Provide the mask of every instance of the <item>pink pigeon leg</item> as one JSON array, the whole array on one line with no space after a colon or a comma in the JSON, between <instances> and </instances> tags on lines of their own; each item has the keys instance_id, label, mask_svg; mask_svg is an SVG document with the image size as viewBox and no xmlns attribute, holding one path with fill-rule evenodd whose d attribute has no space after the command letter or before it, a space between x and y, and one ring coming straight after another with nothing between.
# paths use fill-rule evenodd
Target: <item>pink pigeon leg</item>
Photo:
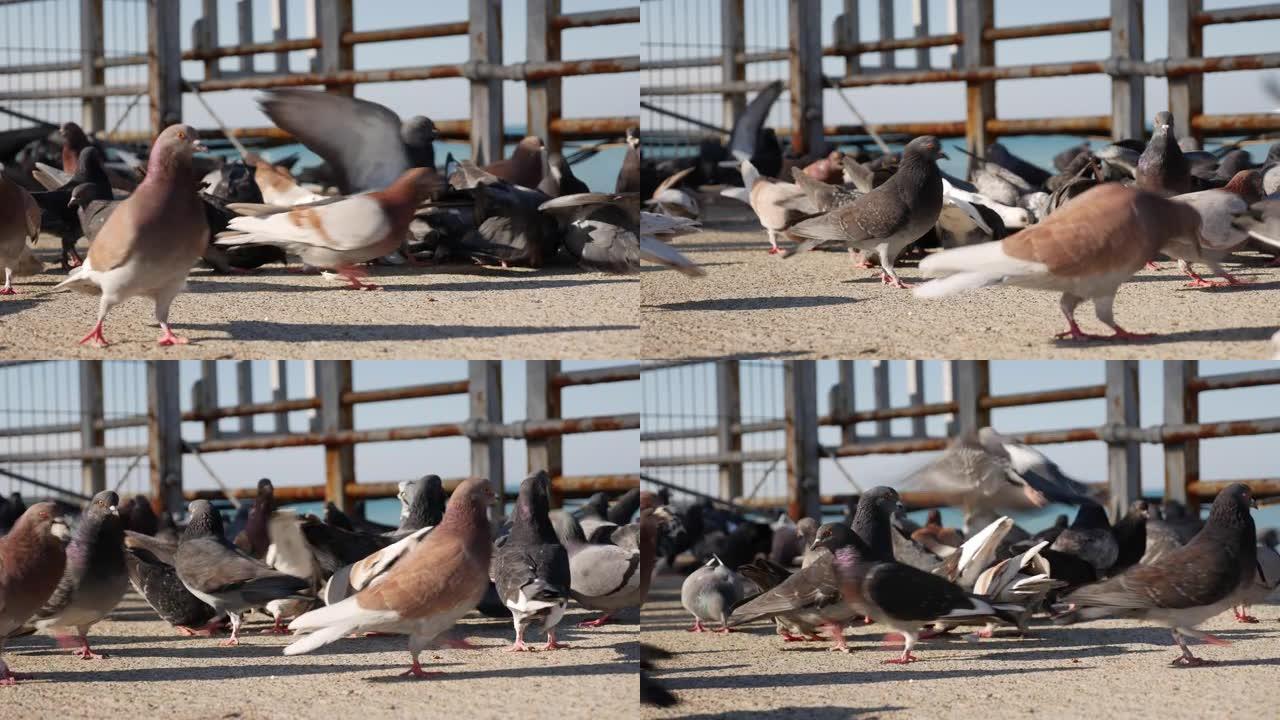
<instances>
[{"instance_id":1,"label":"pink pigeon leg","mask_svg":"<svg viewBox=\"0 0 1280 720\"><path fill-rule=\"evenodd\" d=\"M274 623L272 627L261 630L259 634L274 634L278 635L283 634L289 634L290 632L287 626L283 625L279 616L274 616Z\"/></svg>"},{"instance_id":2,"label":"pink pigeon leg","mask_svg":"<svg viewBox=\"0 0 1280 720\"><path fill-rule=\"evenodd\" d=\"M912 649L917 639L912 633L902 633L903 643L903 650L900 657L884 661L884 664L898 664L905 665L918 660L911 652Z\"/></svg>"},{"instance_id":3,"label":"pink pigeon leg","mask_svg":"<svg viewBox=\"0 0 1280 720\"><path fill-rule=\"evenodd\" d=\"M1258 623L1259 619L1249 614L1247 605L1242 605L1233 609L1236 621L1242 623Z\"/></svg>"},{"instance_id":4,"label":"pink pigeon leg","mask_svg":"<svg viewBox=\"0 0 1280 720\"><path fill-rule=\"evenodd\" d=\"M524 628L517 623L516 626L516 637L514 643L503 651L508 652L531 652L535 650L525 643L523 638L524 632Z\"/></svg>"},{"instance_id":5,"label":"pink pigeon leg","mask_svg":"<svg viewBox=\"0 0 1280 720\"><path fill-rule=\"evenodd\" d=\"M101 348L109 347L109 343L105 338L103 334L103 321L100 319L89 333L80 340L78 344L82 345L89 343Z\"/></svg>"},{"instance_id":6,"label":"pink pigeon leg","mask_svg":"<svg viewBox=\"0 0 1280 720\"><path fill-rule=\"evenodd\" d=\"M163 333L156 343L160 346L164 346L185 345L190 343L189 339L175 335L170 327L166 322L160 323Z\"/></svg>"},{"instance_id":7,"label":"pink pigeon leg","mask_svg":"<svg viewBox=\"0 0 1280 720\"><path fill-rule=\"evenodd\" d=\"M711 631L713 632L723 634L728 634L734 632L733 629L728 627L729 626L722 625L722 627L716 630Z\"/></svg>"},{"instance_id":8,"label":"pink pigeon leg","mask_svg":"<svg viewBox=\"0 0 1280 720\"><path fill-rule=\"evenodd\" d=\"M103 659L107 657L105 654L98 654L93 652L90 647L86 635L82 633L79 636L81 647L72 654L83 660L92 660Z\"/></svg>"},{"instance_id":9,"label":"pink pigeon leg","mask_svg":"<svg viewBox=\"0 0 1280 720\"><path fill-rule=\"evenodd\" d=\"M827 631L834 645L829 651L834 652L842 652L846 653L850 652L844 636L844 626L837 623L828 623L823 626Z\"/></svg>"},{"instance_id":10,"label":"pink pigeon leg","mask_svg":"<svg viewBox=\"0 0 1280 720\"><path fill-rule=\"evenodd\" d=\"M25 680L33 677L29 674L12 672L4 661L0 658L0 686L11 686L16 685L19 680Z\"/></svg>"},{"instance_id":11,"label":"pink pigeon leg","mask_svg":"<svg viewBox=\"0 0 1280 720\"><path fill-rule=\"evenodd\" d=\"M424 671L421 667L418 660L419 652L412 652L412 664L410 669L401 674L401 676L412 676L418 678L426 678L444 674L440 671Z\"/></svg>"},{"instance_id":12,"label":"pink pigeon leg","mask_svg":"<svg viewBox=\"0 0 1280 720\"><path fill-rule=\"evenodd\" d=\"M241 618L234 614L229 614L232 630L229 638L220 644L224 646L236 646L239 644L238 637L238 632L241 622Z\"/></svg>"},{"instance_id":13,"label":"pink pigeon leg","mask_svg":"<svg viewBox=\"0 0 1280 720\"><path fill-rule=\"evenodd\" d=\"M367 276L367 272L360 268L353 266L346 266L336 269L338 274L350 283L346 289L363 290L380 290L381 286L371 283L364 283L360 279Z\"/></svg>"},{"instance_id":14,"label":"pink pigeon leg","mask_svg":"<svg viewBox=\"0 0 1280 720\"><path fill-rule=\"evenodd\" d=\"M199 628L193 628L182 625L174 626L176 631L181 635L186 636L195 636L210 637L226 628L221 618L216 618Z\"/></svg>"},{"instance_id":15,"label":"pink pigeon leg","mask_svg":"<svg viewBox=\"0 0 1280 720\"><path fill-rule=\"evenodd\" d=\"M606 612L597 618L581 622L577 624L577 627L584 628L593 628L608 624L612 616L612 612Z\"/></svg>"},{"instance_id":16,"label":"pink pigeon leg","mask_svg":"<svg viewBox=\"0 0 1280 720\"><path fill-rule=\"evenodd\" d=\"M1153 261L1147 261L1144 267L1148 270L1157 271L1161 268Z\"/></svg>"},{"instance_id":17,"label":"pink pigeon leg","mask_svg":"<svg viewBox=\"0 0 1280 720\"><path fill-rule=\"evenodd\" d=\"M543 647L544 650L553 650L571 647L567 644L563 643L557 643L556 638L555 627L547 630L547 639L546 643Z\"/></svg>"},{"instance_id":18,"label":"pink pigeon leg","mask_svg":"<svg viewBox=\"0 0 1280 720\"><path fill-rule=\"evenodd\" d=\"M1196 657L1191 653L1180 633L1176 628L1171 631L1176 642L1182 650L1182 654L1173 660L1170 665L1176 667L1196 667L1217 664L1213 661Z\"/></svg>"},{"instance_id":19,"label":"pink pigeon leg","mask_svg":"<svg viewBox=\"0 0 1280 720\"><path fill-rule=\"evenodd\" d=\"M707 630L702 625L700 619L696 618L692 626L686 630L687 632L698 633L706 632Z\"/></svg>"},{"instance_id":20,"label":"pink pigeon leg","mask_svg":"<svg viewBox=\"0 0 1280 720\"><path fill-rule=\"evenodd\" d=\"M16 295L17 292L11 285L12 270L7 267L4 270L5 279L3 287L0 287L0 295Z\"/></svg>"}]
</instances>

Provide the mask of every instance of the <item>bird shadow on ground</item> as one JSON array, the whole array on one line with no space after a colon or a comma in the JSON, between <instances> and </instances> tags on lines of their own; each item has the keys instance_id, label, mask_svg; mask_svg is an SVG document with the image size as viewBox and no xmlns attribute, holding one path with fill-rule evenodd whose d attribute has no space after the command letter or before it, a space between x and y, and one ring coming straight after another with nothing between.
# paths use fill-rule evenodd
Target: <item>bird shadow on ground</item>
<instances>
[{"instance_id":1,"label":"bird shadow on ground","mask_svg":"<svg viewBox=\"0 0 1280 720\"><path fill-rule=\"evenodd\" d=\"M0 318L10 315L16 314L36 307L47 300L42 296L28 296L24 293L15 296L11 296L0 298Z\"/></svg>"},{"instance_id":2,"label":"bird shadow on ground","mask_svg":"<svg viewBox=\"0 0 1280 720\"><path fill-rule=\"evenodd\" d=\"M375 324L335 325L308 323L301 324L235 320L225 323L184 323L174 328L178 330L226 333L228 337L209 335L190 338L194 344L203 341L341 341L364 342L409 341L442 341L466 338L498 338L510 336L584 332L633 331L639 329L637 325L539 326L524 326L444 325L425 322L416 324Z\"/></svg>"},{"instance_id":3,"label":"bird shadow on ground","mask_svg":"<svg viewBox=\"0 0 1280 720\"><path fill-rule=\"evenodd\" d=\"M390 664L360 666L356 669L349 664L257 664L236 663L225 665L204 664L197 666L186 666L151 668L101 669L101 665L88 666L74 671L39 671L30 682L165 682L189 680L232 680L271 676L295 676L350 672L354 669L366 670L393 670L402 666Z\"/></svg>"},{"instance_id":4,"label":"bird shadow on ground","mask_svg":"<svg viewBox=\"0 0 1280 720\"><path fill-rule=\"evenodd\" d=\"M817 720L873 720L884 713L891 713L908 709L903 706L884 705L876 707L839 707L833 706L811 707L801 707L793 706L763 710L750 710L681 715L684 720L754 720L758 718L791 718L802 717Z\"/></svg>"},{"instance_id":5,"label":"bird shadow on ground","mask_svg":"<svg viewBox=\"0 0 1280 720\"><path fill-rule=\"evenodd\" d=\"M671 244L684 253L702 252L720 252L750 250L758 250L762 256L768 255L768 241L762 234L758 240L752 241L689 242L675 242Z\"/></svg>"},{"instance_id":6,"label":"bird shadow on ground","mask_svg":"<svg viewBox=\"0 0 1280 720\"><path fill-rule=\"evenodd\" d=\"M740 262L727 262L699 262L698 267L703 268L737 266L744 264ZM640 267L641 273L660 272L669 272L671 268L659 265L644 265Z\"/></svg>"},{"instance_id":7,"label":"bird shadow on ground","mask_svg":"<svg viewBox=\"0 0 1280 720\"><path fill-rule=\"evenodd\" d=\"M804 296L796 297L721 298L643 306L647 307L675 311L759 310L793 309L852 304L856 302L853 298L833 296Z\"/></svg>"},{"instance_id":8,"label":"bird shadow on ground","mask_svg":"<svg viewBox=\"0 0 1280 720\"><path fill-rule=\"evenodd\" d=\"M1241 284L1221 286L1217 286L1210 288L1193 288L1185 285L1177 290L1184 292L1193 292L1191 291L1203 292L1207 294L1217 294L1255 291L1272 290L1280 287L1280 281L1272 281L1262 282L1248 281L1247 278L1242 278L1247 281Z\"/></svg>"},{"instance_id":9,"label":"bird shadow on ground","mask_svg":"<svg viewBox=\"0 0 1280 720\"><path fill-rule=\"evenodd\" d=\"M579 665L558 665L492 668L487 670L478 670L451 672L444 675L442 679L455 680L484 679L502 679L555 676L627 675L633 677L638 669L638 661L619 661L610 663L599 663ZM413 682L419 679L411 676L397 675L388 676L372 676L364 678L367 682L378 683ZM429 672L433 664L424 666Z\"/></svg>"},{"instance_id":10,"label":"bird shadow on ground","mask_svg":"<svg viewBox=\"0 0 1280 720\"><path fill-rule=\"evenodd\" d=\"M964 678L1083 670L1087 667L1083 665L1057 668L1012 668L994 671L989 668L979 668L956 670L931 670L921 666L928 663L927 656L908 668L869 671L853 668L844 671L826 672L771 674L742 674L688 677L672 677L664 672L660 677L664 685L673 691L700 689L753 689L761 687L798 687L809 686L858 684Z\"/></svg>"},{"instance_id":11,"label":"bird shadow on ground","mask_svg":"<svg viewBox=\"0 0 1280 720\"><path fill-rule=\"evenodd\" d=\"M1264 341L1268 339L1277 331L1273 325L1267 326L1232 328L1215 328L1179 331L1157 334L1152 337L1125 340L1105 338L1101 339L1079 340L1052 338L1049 343L1057 347L1087 347L1117 345L1156 345L1200 341L1233 342Z\"/></svg>"}]
</instances>

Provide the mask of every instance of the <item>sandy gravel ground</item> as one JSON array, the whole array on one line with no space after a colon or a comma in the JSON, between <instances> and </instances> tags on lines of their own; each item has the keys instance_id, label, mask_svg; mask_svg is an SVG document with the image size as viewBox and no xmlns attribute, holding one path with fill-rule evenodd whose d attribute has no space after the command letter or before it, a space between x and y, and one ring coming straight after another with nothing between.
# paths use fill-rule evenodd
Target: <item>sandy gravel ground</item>
<instances>
[{"instance_id":1,"label":"sandy gravel ground","mask_svg":"<svg viewBox=\"0 0 1280 720\"><path fill-rule=\"evenodd\" d=\"M16 672L34 673L35 678L0 690L0 718L167 718L305 719L458 718L569 718L636 717L638 712L637 615L623 615L621 624L580 631L570 624L592 617L574 605L565 617L560 638L572 647L554 652L503 653L512 636L511 623L474 616L464 619L452 633L478 646L473 650L445 649L424 652L423 665L445 673L427 680L397 677L410 663L404 637L344 639L307 655L285 657L281 652L289 637L258 634L268 623L253 621L238 647L221 647L219 639L178 637L138 596L130 594L118 609L91 632L94 650L110 657L92 662L72 657L45 634L9 641L5 657Z\"/></svg>"},{"instance_id":2,"label":"sandy gravel ground","mask_svg":"<svg viewBox=\"0 0 1280 720\"><path fill-rule=\"evenodd\" d=\"M250 276L224 276L199 268L192 272L187 292L175 299L170 318L176 332L193 340L184 348L158 348L155 342L159 335L150 300L136 298L114 308L108 318L105 333L112 346L104 350L75 344L93 326L98 298L68 291L39 295L66 277L54 263L45 274L17 280L18 296L0 297L0 356L11 358L290 358L506 358L571 359L640 358L639 280L559 266L536 271L491 269L457 264L434 267L372 267L370 281L385 286L383 291L359 292L340 289L341 284L317 275L294 273L274 264ZM44 237L37 254L48 263L56 261L56 240Z\"/></svg>"},{"instance_id":3,"label":"sandy gravel ground","mask_svg":"<svg viewBox=\"0 0 1280 720\"><path fill-rule=\"evenodd\" d=\"M1132 332L1162 334L1153 340L1119 343L1055 341L1051 335L1065 329L1056 294L1012 288L989 288L941 300L917 300L908 291L880 286L876 271L853 268L846 254L816 251L787 259L767 254L768 240L748 207L729 199L719 199L706 208L703 232L678 238L673 244L706 269L707 276L696 280L652 266L642 268L642 323L648 357L708 357L728 354L793 357L986 358L1261 358L1273 355L1268 339L1280 328L1276 289L1280 287L1280 268L1269 268L1261 255L1248 256L1237 274L1251 283L1248 287L1202 290L1183 288L1185 280L1172 261L1162 261L1160 271L1143 271L1120 289L1115 306L1117 322ZM1110 333L1095 319L1092 303L1079 308L1077 318L1085 332ZM908 284L921 279L913 258L897 271Z\"/></svg>"},{"instance_id":4,"label":"sandy gravel ground","mask_svg":"<svg viewBox=\"0 0 1280 720\"><path fill-rule=\"evenodd\" d=\"M914 651L920 661L907 666L886 665L881 661L897 653L883 644L883 630L873 625L847 631L852 654L828 652L829 643L782 643L771 624L755 623L728 635L687 633L689 616L679 607L679 577L661 576L642 612L642 642L676 653L673 659L659 661L654 676L682 700L671 709L644 708L641 717L739 718L802 717L819 719L872 718L1146 718L1175 719L1276 717L1275 695L1269 691L1280 679L1280 608L1272 605L1254 607L1259 625L1236 624L1228 612L1201 627L1233 643L1227 647L1192 645L1193 652L1219 664L1188 669L1167 666L1178 653L1167 630L1130 621L1098 621L1067 627L1033 624L1033 637L1003 636L977 641L959 637L922 641Z\"/></svg>"}]
</instances>

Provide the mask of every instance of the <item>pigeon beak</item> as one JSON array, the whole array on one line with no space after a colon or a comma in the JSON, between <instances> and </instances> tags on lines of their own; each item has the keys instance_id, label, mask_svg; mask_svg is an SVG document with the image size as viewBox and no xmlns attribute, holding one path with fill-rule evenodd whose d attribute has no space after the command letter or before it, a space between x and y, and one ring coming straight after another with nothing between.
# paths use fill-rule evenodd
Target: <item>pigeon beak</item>
<instances>
[{"instance_id":1,"label":"pigeon beak","mask_svg":"<svg viewBox=\"0 0 1280 720\"><path fill-rule=\"evenodd\" d=\"M938 157L949 160L951 158L944 152L940 151Z\"/></svg>"},{"instance_id":2,"label":"pigeon beak","mask_svg":"<svg viewBox=\"0 0 1280 720\"><path fill-rule=\"evenodd\" d=\"M72 208L76 207L76 201L74 197L73 197L68 201L67 206L68 208Z\"/></svg>"},{"instance_id":3,"label":"pigeon beak","mask_svg":"<svg viewBox=\"0 0 1280 720\"><path fill-rule=\"evenodd\" d=\"M114 515L119 515L117 506L110 506L109 508L109 512Z\"/></svg>"}]
</instances>

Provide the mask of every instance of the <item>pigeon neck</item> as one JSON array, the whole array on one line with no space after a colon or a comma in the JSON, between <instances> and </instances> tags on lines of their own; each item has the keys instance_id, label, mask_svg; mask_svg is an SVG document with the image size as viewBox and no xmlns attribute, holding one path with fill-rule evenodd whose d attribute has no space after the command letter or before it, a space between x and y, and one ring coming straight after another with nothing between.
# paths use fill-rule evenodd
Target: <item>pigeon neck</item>
<instances>
[{"instance_id":1,"label":"pigeon neck","mask_svg":"<svg viewBox=\"0 0 1280 720\"><path fill-rule=\"evenodd\" d=\"M489 535L487 509L484 504L473 497L458 497L455 490L455 497L451 497L439 529L457 532Z\"/></svg>"},{"instance_id":2,"label":"pigeon neck","mask_svg":"<svg viewBox=\"0 0 1280 720\"><path fill-rule=\"evenodd\" d=\"M412 531L439 524L441 519L443 502L437 502L438 493L429 484L425 483L415 496L408 509L408 513L402 523L401 529Z\"/></svg>"},{"instance_id":3,"label":"pigeon neck","mask_svg":"<svg viewBox=\"0 0 1280 720\"><path fill-rule=\"evenodd\" d=\"M190 159L181 157L180 153L174 152L167 149L162 149L152 153L147 166L147 175L142 182L156 184L164 183L166 184L187 181L194 188L194 179Z\"/></svg>"},{"instance_id":4,"label":"pigeon neck","mask_svg":"<svg viewBox=\"0 0 1280 720\"><path fill-rule=\"evenodd\" d=\"M553 543L558 542L555 532L545 507L536 509L531 497L519 497L510 535L510 540L525 543Z\"/></svg>"},{"instance_id":5,"label":"pigeon neck","mask_svg":"<svg viewBox=\"0 0 1280 720\"><path fill-rule=\"evenodd\" d=\"M867 545L871 555L878 559L889 560L893 559L892 540L892 528L888 518L876 508L873 501L865 504L860 504L856 513L852 526L854 531L863 542Z\"/></svg>"}]
</instances>

